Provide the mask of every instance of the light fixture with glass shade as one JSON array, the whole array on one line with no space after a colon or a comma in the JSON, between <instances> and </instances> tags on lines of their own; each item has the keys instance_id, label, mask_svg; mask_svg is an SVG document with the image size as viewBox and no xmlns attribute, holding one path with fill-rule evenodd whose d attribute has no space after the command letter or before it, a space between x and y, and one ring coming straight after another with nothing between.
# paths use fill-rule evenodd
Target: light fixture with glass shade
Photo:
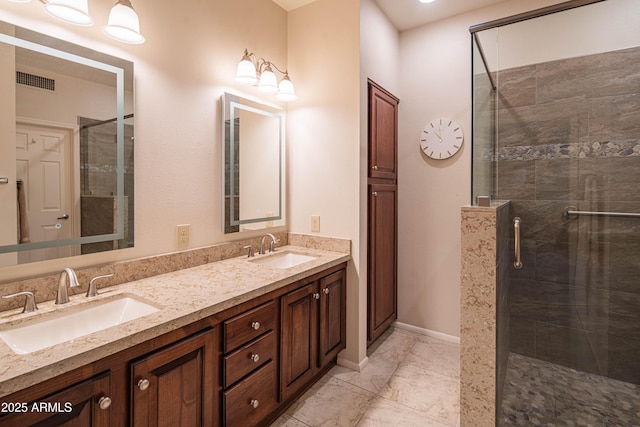
<instances>
[{"instance_id":1,"label":"light fixture with glass shade","mask_svg":"<svg viewBox=\"0 0 640 427\"><path fill-rule=\"evenodd\" d=\"M45 8L46 12L55 17L66 22L83 26L89 26L93 24L93 21L89 15L88 8L88 0L47 0L45 3Z\"/></svg>"},{"instance_id":2,"label":"light fixture with glass shade","mask_svg":"<svg viewBox=\"0 0 640 427\"><path fill-rule=\"evenodd\" d=\"M103 32L110 37L119 41L132 44L139 44L144 43L145 39L140 32L139 25L139 18L132 6L130 0L117 0L117 2L110 12L107 25L103 28ZM89 26L93 24L93 21L89 14L88 7L88 0L38 0L46 6L44 6L47 13L52 16L68 23L84 26ZM17 3L25 3L31 0L8 0Z\"/></svg>"},{"instance_id":3,"label":"light fixture with glass shade","mask_svg":"<svg viewBox=\"0 0 640 427\"><path fill-rule=\"evenodd\" d=\"M285 102L294 101L297 99L297 95L295 93L294 87L289 77L286 71L279 85L278 89L278 93L276 96L277 99Z\"/></svg>"},{"instance_id":4,"label":"light fixture with glass shade","mask_svg":"<svg viewBox=\"0 0 640 427\"><path fill-rule=\"evenodd\" d=\"M145 39L140 32L138 15L133 8L129 0L119 0L113 7L109 14L108 24L103 29L104 33L116 40L132 44L139 44L144 43Z\"/></svg>"},{"instance_id":5,"label":"light fixture with glass shade","mask_svg":"<svg viewBox=\"0 0 640 427\"><path fill-rule=\"evenodd\" d=\"M246 48L241 60L238 64L236 74L236 81L245 84L257 84L258 89L267 93L275 93L278 100L287 102L296 100L297 98L293 84L291 81L287 70L283 71L278 68L275 64L262 58L257 58L254 53L249 53ZM273 68L284 76L279 84Z\"/></svg>"}]
</instances>

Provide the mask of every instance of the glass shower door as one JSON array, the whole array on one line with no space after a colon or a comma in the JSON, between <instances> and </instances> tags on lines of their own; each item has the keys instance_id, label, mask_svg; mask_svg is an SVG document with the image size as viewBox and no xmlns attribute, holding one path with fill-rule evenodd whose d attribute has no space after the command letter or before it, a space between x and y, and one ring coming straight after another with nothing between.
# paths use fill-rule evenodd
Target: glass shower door
<instances>
[{"instance_id":1,"label":"glass shower door","mask_svg":"<svg viewBox=\"0 0 640 427\"><path fill-rule=\"evenodd\" d=\"M491 122L483 126L495 126L495 155L492 167L495 199L511 200L511 214L522 218L522 269L512 269L509 274L508 319L502 319L510 331L508 343L498 343L498 352L509 350L504 382L498 374L498 423L505 426L557 425L640 426L640 243L640 50L640 5L634 0L608 0L487 30L498 34L478 33L478 41L495 84L495 112L491 115L479 115L475 100L486 97L486 90L474 76L474 131L477 119ZM474 173L474 193L487 185ZM474 136L474 168L478 162ZM474 54L474 71L481 66Z\"/></svg>"}]
</instances>

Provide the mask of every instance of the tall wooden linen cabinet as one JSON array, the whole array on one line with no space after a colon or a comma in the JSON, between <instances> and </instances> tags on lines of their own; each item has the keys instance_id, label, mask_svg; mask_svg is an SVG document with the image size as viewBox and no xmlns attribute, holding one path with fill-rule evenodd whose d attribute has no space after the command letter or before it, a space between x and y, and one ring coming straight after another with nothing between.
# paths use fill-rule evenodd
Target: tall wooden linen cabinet
<instances>
[{"instance_id":1,"label":"tall wooden linen cabinet","mask_svg":"<svg viewBox=\"0 0 640 427\"><path fill-rule=\"evenodd\" d=\"M397 319L397 149L398 107L399 99L369 79L368 84L368 262L368 318L367 339L369 346Z\"/></svg>"}]
</instances>

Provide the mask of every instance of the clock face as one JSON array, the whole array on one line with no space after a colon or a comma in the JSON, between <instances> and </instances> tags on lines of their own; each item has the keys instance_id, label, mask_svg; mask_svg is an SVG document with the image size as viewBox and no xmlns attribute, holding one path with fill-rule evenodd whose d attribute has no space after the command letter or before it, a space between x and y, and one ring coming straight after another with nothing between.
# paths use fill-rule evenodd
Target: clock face
<instances>
[{"instance_id":1,"label":"clock face","mask_svg":"<svg viewBox=\"0 0 640 427\"><path fill-rule=\"evenodd\" d=\"M428 157L439 160L449 158L459 151L463 143L463 132L461 126L452 120L441 118L432 121L425 126L420 137L420 144L423 151Z\"/></svg>"}]
</instances>

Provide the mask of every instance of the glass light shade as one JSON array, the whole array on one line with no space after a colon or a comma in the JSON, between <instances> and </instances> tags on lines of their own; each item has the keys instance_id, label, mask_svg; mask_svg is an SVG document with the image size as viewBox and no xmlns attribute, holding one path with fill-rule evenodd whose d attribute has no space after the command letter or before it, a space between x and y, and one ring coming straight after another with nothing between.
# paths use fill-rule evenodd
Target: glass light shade
<instances>
[{"instance_id":1,"label":"glass light shade","mask_svg":"<svg viewBox=\"0 0 640 427\"><path fill-rule=\"evenodd\" d=\"M265 69L261 74L258 87L262 91L268 93L273 93L278 91L277 79L271 68L267 65Z\"/></svg>"},{"instance_id":2,"label":"glass light shade","mask_svg":"<svg viewBox=\"0 0 640 427\"><path fill-rule=\"evenodd\" d=\"M113 39L130 44L140 44L146 40L141 34L139 28L139 21L138 16L128 0L120 0L110 11L107 25L103 28L103 32Z\"/></svg>"},{"instance_id":3,"label":"glass light shade","mask_svg":"<svg viewBox=\"0 0 640 427\"><path fill-rule=\"evenodd\" d=\"M78 25L88 26L94 24L88 12L88 0L49 0L44 9L51 15L66 22Z\"/></svg>"},{"instance_id":4,"label":"glass light shade","mask_svg":"<svg viewBox=\"0 0 640 427\"><path fill-rule=\"evenodd\" d=\"M434 0L419 0L421 4L422 3L430 3L436 1Z\"/></svg>"},{"instance_id":5,"label":"glass light shade","mask_svg":"<svg viewBox=\"0 0 640 427\"><path fill-rule=\"evenodd\" d=\"M236 81L246 84L255 84L258 80L255 67L251 60L243 58L237 66Z\"/></svg>"},{"instance_id":6,"label":"glass light shade","mask_svg":"<svg viewBox=\"0 0 640 427\"><path fill-rule=\"evenodd\" d=\"M295 92L294 86L286 73L279 85L278 92L276 96L277 100L288 102L297 100L297 96Z\"/></svg>"},{"instance_id":7,"label":"glass light shade","mask_svg":"<svg viewBox=\"0 0 640 427\"><path fill-rule=\"evenodd\" d=\"M32 0L8 0L12 2L23 3L29 2Z\"/></svg>"}]
</instances>

